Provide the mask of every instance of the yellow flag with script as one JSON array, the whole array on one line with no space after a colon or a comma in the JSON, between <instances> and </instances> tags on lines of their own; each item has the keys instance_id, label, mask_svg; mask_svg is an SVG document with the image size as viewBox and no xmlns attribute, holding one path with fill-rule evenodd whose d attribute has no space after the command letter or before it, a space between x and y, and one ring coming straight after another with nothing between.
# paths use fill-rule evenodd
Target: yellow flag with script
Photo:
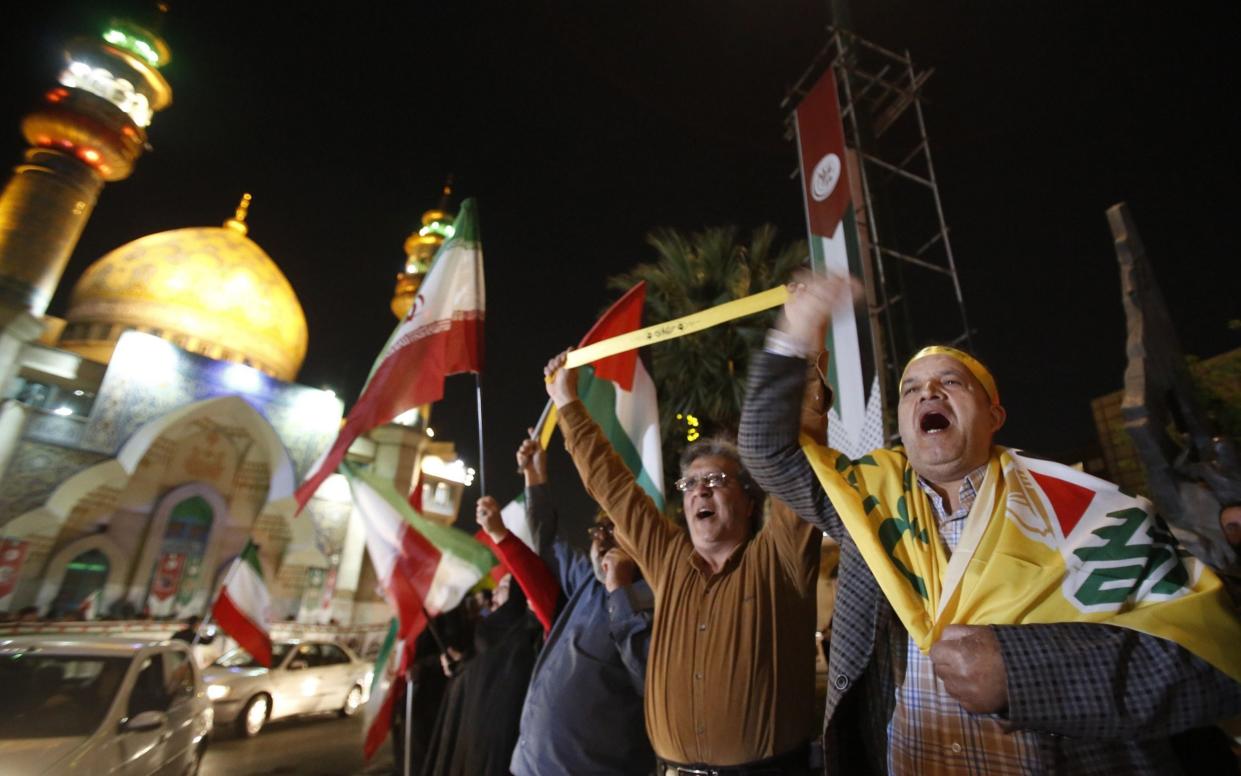
<instances>
[{"instance_id":1,"label":"yellow flag with script","mask_svg":"<svg viewBox=\"0 0 1241 776\"><path fill-rule=\"evenodd\" d=\"M1241 680L1241 623L1216 574L1180 547L1147 499L1121 492L1115 485L1060 464L995 447L957 547L950 556L940 539L934 509L901 449L877 450L854 461L803 436L803 450L851 536L891 605L920 649L926 653L947 625L1038 624L1065 622L1095 622L1127 627L1178 643L1234 679Z\"/></svg>"}]
</instances>

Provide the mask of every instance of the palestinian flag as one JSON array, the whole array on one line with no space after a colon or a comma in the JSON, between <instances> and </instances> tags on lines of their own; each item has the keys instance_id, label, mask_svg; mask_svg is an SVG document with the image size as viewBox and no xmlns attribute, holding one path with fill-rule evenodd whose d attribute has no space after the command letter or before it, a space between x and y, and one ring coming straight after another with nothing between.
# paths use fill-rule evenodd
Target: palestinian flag
<instances>
[{"instance_id":1,"label":"palestinian flag","mask_svg":"<svg viewBox=\"0 0 1241 776\"><path fill-rule=\"evenodd\" d=\"M665 504L662 455L655 385L638 354L638 348L593 362L579 368L579 398L614 448L634 474L638 482L661 510ZM582 347L640 329L646 289L644 280L631 288L599 319L578 345ZM556 421L555 407L549 405L540 428L541 443L546 449Z\"/></svg>"},{"instance_id":2,"label":"palestinian flag","mask_svg":"<svg viewBox=\"0 0 1241 776\"><path fill-rule=\"evenodd\" d=\"M432 616L456 607L473 585L496 564L490 551L469 535L455 528L434 523L416 512L391 483L345 462L340 466L350 485L355 505L364 525L367 549L379 580L396 612L400 623L399 636L403 639L412 639L421 627L424 608Z\"/></svg>"},{"instance_id":3,"label":"palestinian flag","mask_svg":"<svg viewBox=\"0 0 1241 776\"><path fill-rule=\"evenodd\" d=\"M221 589L212 610L212 616L224 631L263 666L271 667L271 643L269 625L270 600L256 546L253 542L248 540Z\"/></svg>"},{"instance_id":4,"label":"palestinian flag","mask_svg":"<svg viewBox=\"0 0 1241 776\"><path fill-rule=\"evenodd\" d=\"M473 199L464 200L455 222L455 234L440 247L406 318L398 324L376 361L363 392L348 415L337 438L294 494L300 510L305 506L326 477L340 465L353 441L363 434L390 421L406 411L442 399L446 375L481 371L485 298L481 247Z\"/></svg>"},{"instance_id":5,"label":"palestinian flag","mask_svg":"<svg viewBox=\"0 0 1241 776\"><path fill-rule=\"evenodd\" d=\"M366 733L364 741L364 758L369 761L388 735L397 694L410 658L406 642L398 639L399 625L395 618L390 621L389 629L376 660L374 673L365 714L366 722ZM419 631L423 625L418 625Z\"/></svg>"}]
</instances>

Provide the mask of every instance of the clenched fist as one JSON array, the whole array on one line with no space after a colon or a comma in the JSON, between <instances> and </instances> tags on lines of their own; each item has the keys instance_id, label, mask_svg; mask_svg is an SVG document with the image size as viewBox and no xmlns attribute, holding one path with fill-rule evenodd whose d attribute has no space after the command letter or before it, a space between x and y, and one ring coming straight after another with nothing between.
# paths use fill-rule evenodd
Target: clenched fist
<instances>
[{"instance_id":1,"label":"clenched fist","mask_svg":"<svg viewBox=\"0 0 1241 776\"><path fill-rule=\"evenodd\" d=\"M993 630L984 626L948 625L938 642L931 647L930 655L936 676L943 682L947 691L968 711L979 714L1003 712L1008 704L1006 673L999 642Z\"/></svg>"},{"instance_id":2,"label":"clenched fist","mask_svg":"<svg viewBox=\"0 0 1241 776\"><path fill-rule=\"evenodd\" d=\"M628 555L618 548L614 547L607 552L602 559L601 563L604 574L604 580L605 588L610 592L633 583L636 577L636 564Z\"/></svg>"}]
</instances>

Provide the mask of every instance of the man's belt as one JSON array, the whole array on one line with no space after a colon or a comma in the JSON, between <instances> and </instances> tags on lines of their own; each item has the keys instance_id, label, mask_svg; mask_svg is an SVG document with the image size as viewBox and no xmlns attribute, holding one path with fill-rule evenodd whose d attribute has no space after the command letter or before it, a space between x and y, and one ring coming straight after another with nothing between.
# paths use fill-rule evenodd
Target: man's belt
<instances>
[{"instance_id":1,"label":"man's belt","mask_svg":"<svg viewBox=\"0 0 1241 776\"><path fill-rule=\"evenodd\" d=\"M703 764L683 765L661 759L658 760L657 776L784 776L784 774L804 774L808 772L810 755L809 744L804 744L789 752L759 761L727 766L715 766Z\"/></svg>"}]
</instances>

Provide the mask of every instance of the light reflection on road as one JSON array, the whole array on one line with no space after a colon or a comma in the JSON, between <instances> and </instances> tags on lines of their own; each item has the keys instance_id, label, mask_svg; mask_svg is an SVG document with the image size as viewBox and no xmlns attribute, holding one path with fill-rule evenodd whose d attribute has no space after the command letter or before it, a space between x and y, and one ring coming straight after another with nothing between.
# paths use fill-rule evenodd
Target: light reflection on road
<instances>
[{"instance_id":1,"label":"light reflection on road","mask_svg":"<svg viewBox=\"0 0 1241 776\"><path fill-rule=\"evenodd\" d=\"M213 734L200 774L206 776L351 776L355 774L391 774L392 760L390 742L386 742L370 763L364 764L362 757L362 743L365 731L363 715L359 714L351 719L342 719L334 715L318 715L270 723L257 737L250 739L239 738L230 731L218 731Z\"/></svg>"}]
</instances>

